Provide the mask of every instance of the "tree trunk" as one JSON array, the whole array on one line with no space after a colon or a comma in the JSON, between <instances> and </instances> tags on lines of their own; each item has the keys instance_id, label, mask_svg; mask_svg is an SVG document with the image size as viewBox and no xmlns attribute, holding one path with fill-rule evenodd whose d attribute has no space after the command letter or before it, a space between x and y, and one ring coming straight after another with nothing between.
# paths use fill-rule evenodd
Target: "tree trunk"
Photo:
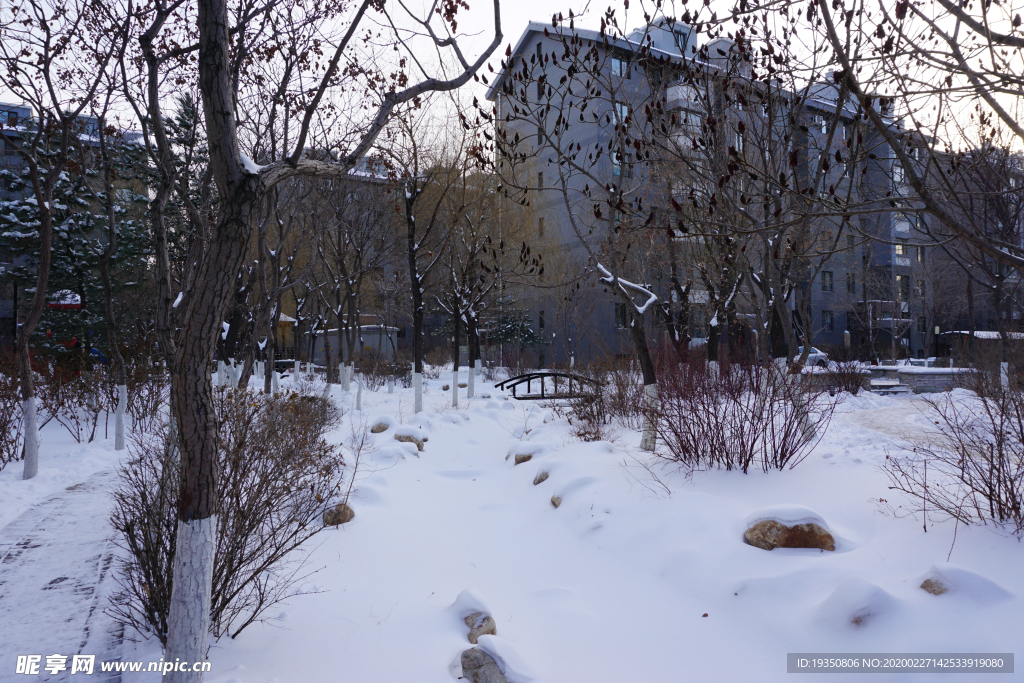
<instances>
[{"instance_id":1,"label":"tree trunk","mask_svg":"<svg viewBox=\"0 0 1024 683\"><path fill-rule=\"evenodd\" d=\"M111 282L111 261L118 247L118 228L114 210L114 186L111 180L110 159L104 159L103 188L106 205L106 226L110 235L99 261L99 274L103 284L103 312L106 317L106 342L110 347L111 358L114 363L114 374L118 389L118 405L114 417L114 451L125 451L125 410L128 404L128 379L118 339L117 323L114 317L114 294ZM100 133L100 144L105 158L106 155L105 135Z\"/></svg>"},{"instance_id":2,"label":"tree trunk","mask_svg":"<svg viewBox=\"0 0 1024 683\"><path fill-rule=\"evenodd\" d=\"M198 7L199 46L198 69L210 154L210 163L220 199L217 223L204 253L196 267L196 275L178 335L178 364L172 376L172 400L180 433L181 477L177 547L174 563L165 660L205 661L209 628L213 562L216 545L216 527L219 436L209 371L222 319L236 282L253 230L259 179L244 168L238 144L231 84L229 79L228 12L225 0L200 0ZM172 683L198 683L203 677L201 672L172 672L168 679Z\"/></svg>"},{"instance_id":3,"label":"tree trunk","mask_svg":"<svg viewBox=\"0 0 1024 683\"><path fill-rule=\"evenodd\" d=\"M49 200L41 200L37 197L40 205L39 222L40 247L35 290L29 311L18 331L16 342L16 352L22 398L22 404L24 427L24 456L23 479L30 479L38 473L38 435L37 406L29 345L29 339L40 321L45 305L45 299L51 262L52 240L52 217L49 211L42 208L44 202L49 206Z\"/></svg>"},{"instance_id":4,"label":"tree trunk","mask_svg":"<svg viewBox=\"0 0 1024 683\"><path fill-rule=\"evenodd\" d=\"M461 325L460 316L458 312L457 305L453 305L454 314L453 319L454 334L453 337L453 368L452 391L452 405L454 409L458 407L459 386L460 338Z\"/></svg>"},{"instance_id":5,"label":"tree trunk","mask_svg":"<svg viewBox=\"0 0 1024 683\"><path fill-rule=\"evenodd\" d=\"M632 304L628 304L630 308L630 332L637 356L643 379L645 401L642 438L640 446L642 450L650 452L655 450L656 444L657 416L657 382L655 365L647 342L643 316L639 314L632 308Z\"/></svg>"}]
</instances>

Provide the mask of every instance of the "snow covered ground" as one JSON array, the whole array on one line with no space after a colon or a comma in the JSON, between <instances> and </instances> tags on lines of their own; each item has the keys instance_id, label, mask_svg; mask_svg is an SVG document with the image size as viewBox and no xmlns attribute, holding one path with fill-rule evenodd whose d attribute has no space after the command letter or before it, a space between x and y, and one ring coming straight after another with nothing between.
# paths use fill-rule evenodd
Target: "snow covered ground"
<instances>
[{"instance_id":1,"label":"snow covered ground","mask_svg":"<svg viewBox=\"0 0 1024 683\"><path fill-rule=\"evenodd\" d=\"M354 521L316 536L311 546L309 589L318 593L294 597L236 639L214 643L207 682L322 681L441 683L456 680L459 653L470 647L456 601L482 604L495 617L497 636L482 636L480 646L500 658L512 682L785 681L787 652L1013 652L1021 649L1024 545L988 526L955 529L953 523L930 523L925 534L919 517L882 515L873 499L883 498L911 513L921 504L890 492L877 465L915 440L928 440L934 423L921 398L862 396L845 401L815 452L792 472L707 472L690 475L667 468L646 468L637 432L619 428L609 442L581 443L570 436L568 423L545 406L508 399L478 378L478 396L450 409L449 372L427 382L426 413L413 416L411 390L364 392L362 413L353 410L355 392L332 394L346 410L345 423L331 436L339 441L389 415L394 426L373 438L377 450L364 458L352 500ZM50 426L44 434L39 478L22 483L17 463L0 474L0 523L8 524L34 504L117 463L111 444L71 446ZM748 521L775 506L808 508L824 520L836 538L836 552L796 549L761 550L742 542ZM12 644L25 641L0 631L0 680L14 677ZM418 428L430 438L417 456L393 437L402 426ZM0 614L33 609L30 595L0 592ZM157 660L160 650L153 642L124 645L125 660ZM918 587L933 572L943 575L952 590L936 597ZM934 681L935 674L873 674L870 681ZM101 526L108 514L97 497L94 521ZM124 675L123 681L156 681L159 675ZM834 676L810 674L798 680L835 680ZM66 654L80 651L76 641L63 649ZM543 483L533 484L540 471L550 474ZM991 680L1024 680L1014 673ZM517 466L515 454L533 456Z\"/></svg>"}]
</instances>

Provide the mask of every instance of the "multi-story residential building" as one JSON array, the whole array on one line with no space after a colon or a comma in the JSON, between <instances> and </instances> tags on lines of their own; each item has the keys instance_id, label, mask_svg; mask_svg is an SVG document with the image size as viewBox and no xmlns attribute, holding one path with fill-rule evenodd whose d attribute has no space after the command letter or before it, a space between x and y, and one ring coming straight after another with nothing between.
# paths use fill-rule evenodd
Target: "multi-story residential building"
<instances>
[{"instance_id":1,"label":"multi-story residential building","mask_svg":"<svg viewBox=\"0 0 1024 683\"><path fill-rule=\"evenodd\" d=\"M610 232L618 233L619 210L600 216L609 196L625 198L622 221L642 221L648 206L659 234L668 225L668 243L648 244L646 271L636 271L675 307L683 296L690 337L708 337L723 314L752 329L757 316L738 299L753 286L765 286L773 260L786 259L792 289L787 303L796 331L817 345L841 347L848 338L854 346L922 351L917 273L923 257L899 242L912 226L882 200L900 190L899 170L885 141L865 124L853 101L838 102L840 88L830 76L800 88L752 80L739 43L721 37L699 46L693 27L661 18L644 28L616 38L605 32L531 23L519 39L486 95L495 103L500 138L505 144L502 171L530 195L536 224L535 242L546 253L547 279L528 301L539 328L551 331L551 354L539 360L565 361L567 325L559 325L551 311L560 303L544 289L560 279L570 280L589 258L615 258L613 242L598 226L603 218ZM588 333L590 344L576 348L578 356L629 352L628 307L597 290L586 320L578 322L574 334ZM799 230L778 228L783 222L764 207L751 223L747 196L757 182L763 195L788 196L790 215L807 217ZM754 234L771 236L774 230L789 246L746 251ZM815 188L815 196L804 199L786 183ZM737 275L740 259L755 277ZM874 211L848 212L850 207L874 206ZM664 323L663 316L654 316L652 328ZM780 167L787 178L774 183ZM635 239L629 247L642 248L643 240ZM687 213L690 202L702 210Z\"/></svg>"}]
</instances>

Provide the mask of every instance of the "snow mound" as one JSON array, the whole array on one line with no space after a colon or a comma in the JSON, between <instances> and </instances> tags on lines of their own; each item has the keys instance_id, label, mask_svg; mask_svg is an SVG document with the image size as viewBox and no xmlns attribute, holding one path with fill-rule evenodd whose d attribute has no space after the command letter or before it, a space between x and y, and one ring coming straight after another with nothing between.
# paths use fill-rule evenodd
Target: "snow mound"
<instances>
[{"instance_id":1,"label":"snow mound","mask_svg":"<svg viewBox=\"0 0 1024 683\"><path fill-rule=\"evenodd\" d=\"M805 506L793 504L787 504L762 509L749 515L746 520L747 528L759 522L767 520L773 520L788 526L800 524L817 524L827 531L831 531L823 518L815 511Z\"/></svg>"},{"instance_id":2,"label":"snow mound","mask_svg":"<svg viewBox=\"0 0 1024 683\"><path fill-rule=\"evenodd\" d=\"M391 416L386 414L382 414L369 419L368 424L372 427L378 425L385 425L388 429L393 428L399 423Z\"/></svg>"},{"instance_id":3,"label":"snow mound","mask_svg":"<svg viewBox=\"0 0 1024 683\"><path fill-rule=\"evenodd\" d=\"M917 584L918 585L929 579L936 581L947 589L949 595L962 595L978 602L995 602L1005 600L1014 596L994 582L972 571L948 564L943 563L942 565L932 566L927 574L921 577Z\"/></svg>"},{"instance_id":4,"label":"snow mound","mask_svg":"<svg viewBox=\"0 0 1024 683\"><path fill-rule=\"evenodd\" d=\"M393 444L389 444L380 448L371 455L372 459L376 464L386 466L394 465L399 461L407 454L419 454L415 444L403 442L396 442Z\"/></svg>"},{"instance_id":5,"label":"snow mound","mask_svg":"<svg viewBox=\"0 0 1024 683\"><path fill-rule=\"evenodd\" d=\"M514 444L507 450L506 460L512 459L516 456L527 456L536 457L542 455L550 449L554 445L549 442L530 442L522 441Z\"/></svg>"},{"instance_id":6,"label":"snow mound","mask_svg":"<svg viewBox=\"0 0 1024 683\"><path fill-rule=\"evenodd\" d=\"M477 591L470 589L466 589L461 591L454 602L448 609L459 619L460 626L466 617L478 612L491 615L491 612Z\"/></svg>"},{"instance_id":7,"label":"snow mound","mask_svg":"<svg viewBox=\"0 0 1024 683\"><path fill-rule=\"evenodd\" d=\"M498 636L488 634L479 636L478 647L493 657L498 667L505 676L509 683L528 683L534 679L534 674L513 647L510 642Z\"/></svg>"},{"instance_id":8,"label":"snow mound","mask_svg":"<svg viewBox=\"0 0 1024 683\"><path fill-rule=\"evenodd\" d=\"M897 604L896 599L881 588L858 576L854 576L846 579L839 584L829 597L820 604L818 611L821 620L834 626L860 628L868 625L877 618L894 610Z\"/></svg>"},{"instance_id":9,"label":"snow mound","mask_svg":"<svg viewBox=\"0 0 1024 683\"><path fill-rule=\"evenodd\" d=\"M419 427L411 425L400 425L395 428L394 436L404 436L413 437L422 441L426 435L424 430Z\"/></svg>"}]
</instances>

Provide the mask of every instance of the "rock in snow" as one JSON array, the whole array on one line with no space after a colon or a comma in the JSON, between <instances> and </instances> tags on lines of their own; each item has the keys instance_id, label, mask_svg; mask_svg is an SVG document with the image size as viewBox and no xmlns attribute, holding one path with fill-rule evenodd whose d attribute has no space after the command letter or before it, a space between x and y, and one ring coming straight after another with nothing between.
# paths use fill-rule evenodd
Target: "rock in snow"
<instances>
[{"instance_id":1,"label":"rock in snow","mask_svg":"<svg viewBox=\"0 0 1024 683\"><path fill-rule=\"evenodd\" d=\"M812 510L803 506L790 505L765 509L749 516L747 520L748 527L743 537L748 544L769 551L777 547L790 548L814 548L835 551L835 540L822 517Z\"/></svg>"},{"instance_id":2,"label":"rock in snow","mask_svg":"<svg viewBox=\"0 0 1024 683\"><path fill-rule=\"evenodd\" d=\"M344 503L340 503L334 508L330 508L325 511L323 515L323 521L325 526L337 526L351 521L354 517L354 512L351 507Z\"/></svg>"},{"instance_id":3,"label":"rock in snow","mask_svg":"<svg viewBox=\"0 0 1024 683\"><path fill-rule=\"evenodd\" d=\"M790 548L817 548L830 551L835 551L835 542L831 533L816 524L797 524L789 527L773 520L766 520L757 523L748 529L744 535L746 542L751 545L769 551L777 547Z\"/></svg>"},{"instance_id":4,"label":"rock in snow","mask_svg":"<svg viewBox=\"0 0 1024 683\"><path fill-rule=\"evenodd\" d=\"M533 481L533 485L538 485L546 481L549 477L549 473L546 471L542 471L538 473Z\"/></svg>"},{"instance_id":5,"label":"rock in snow","mask_svg":"<svg viewBox=\"0 0 1024 683\"><path fill-rule=\"evenodd\" d=\"M478 638L482 635L496 635L496 623L491 615L480 612L476 612L464 618L465 625L470 628L468 639L470 643L474 645L478 643Z\"/></svg>"},{"instance_id":6,"label":"rock in snow","mask_svg":"<svg viewBox=\"0 0 1024 683\"><path fill-rule=\"evenodd\" d=\"M423 451L423 440L409 434L395 434L394 439L400 442L412 443L416 445L418 451Z\"/></svg>"},{"instance_id":7,"label":"rock in snow","mask_svg":"<svg viewBox=\"0 0 1024 683\"><path fill-rule=\"evenodd\" d=\"M489 654L478 648L473 648L463 652L461 656L462 677L472 683L509 683L502 673L494 659Z\"/></svg>"},{"instance_id":8,"label":"rock in snow","mask_svg":"<svg viewBox=\"0 0 1024 683\"><path fill-rule=\"evenodd\" d=\"M557 509L560 505L562 501L562 498L557 496L552 496L551 500L551 504Z\"/></svg>"}]
</instances>

